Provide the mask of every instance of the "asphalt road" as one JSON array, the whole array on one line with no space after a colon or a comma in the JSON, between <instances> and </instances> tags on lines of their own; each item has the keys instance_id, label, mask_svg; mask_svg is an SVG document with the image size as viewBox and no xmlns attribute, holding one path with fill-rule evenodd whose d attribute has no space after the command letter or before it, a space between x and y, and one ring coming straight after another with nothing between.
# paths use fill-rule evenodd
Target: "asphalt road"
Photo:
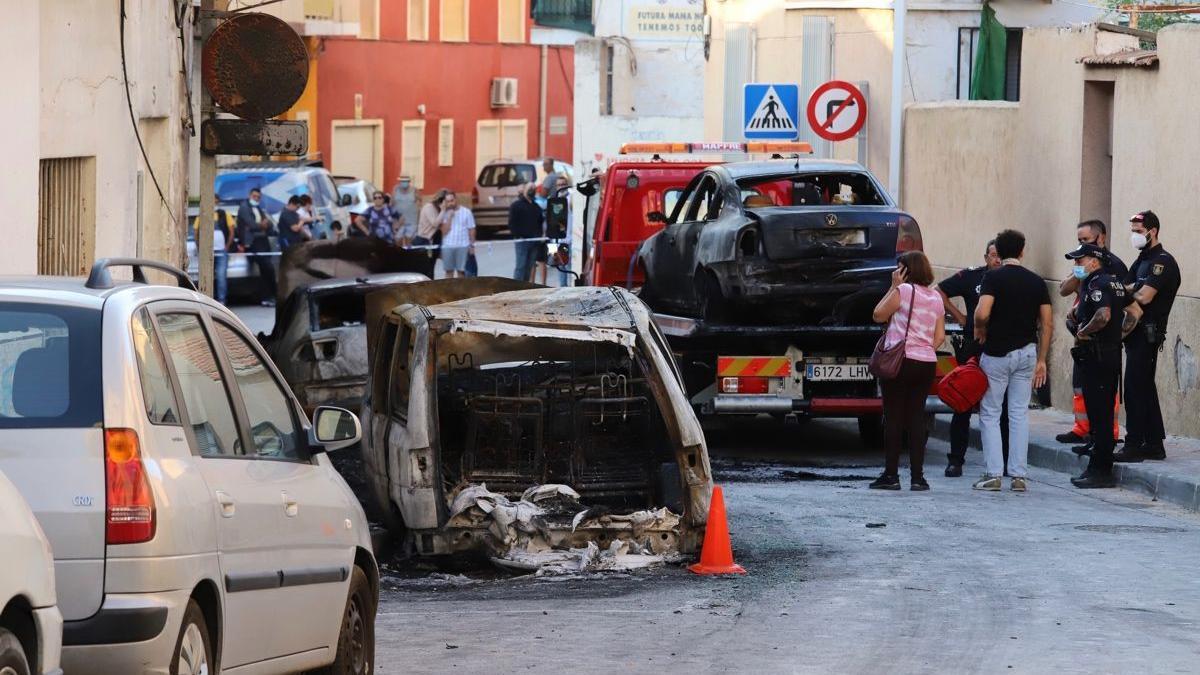
<instances>
[{"instance_id":1,"label":"asphalt road","mask_svg":"<svg viewBox=\"0 0 1200 675\"><path fill-rule=\"evenodd\" d=\"M941 478L945 444L931 443L930 493L868 491L866 484L879 471L880 455L861 448L853 423L830 421L783 425L762 419L708 428L716 480L724 486L737 561L749 570L747 577L700 578L677 566L633 574L557 578L507 577L477 563L449 570L414 561L384 560L385 574L376 628L377 673L510 672L962 672L1196 672L1200 647L1200 516L1121 490L1078 492L1063 474L1033 469L1029 494L971 492L971 478ZM271 310L239 307L238 312L255 330L270 329ZM970 452L967 476L982 473L981 454Z\"/></svg>"}]
</instances>

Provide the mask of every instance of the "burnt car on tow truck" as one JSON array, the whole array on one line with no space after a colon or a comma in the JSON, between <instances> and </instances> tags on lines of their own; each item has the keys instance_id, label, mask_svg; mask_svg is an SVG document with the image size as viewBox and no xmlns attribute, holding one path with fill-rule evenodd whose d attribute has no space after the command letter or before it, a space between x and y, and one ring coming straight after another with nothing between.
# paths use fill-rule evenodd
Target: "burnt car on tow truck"
<instances>
[{"instance_id":1,"label":"burnt car on tow truck","mask_svg":"<svg viewBox=\"0 0 1200 675\"><path fill-rule=\"evenodd\" d=\"M369 295L371 374L364 404L363 466L375 502L387 525L420 555L482 551L503 566L535 570L555 561L580 570L608 562L640 564L696 552L702 539L712 485L705 440L668 347L645 306L627 290L606 287L544 288L501 278L426 281Z\"/></svg>"},{"instance_id":2,"label":"burnt car on tow truck","mask_svg":"<svg viewBox=\"0 0 1200 675\"><path fill-rule=\"evenodd\" d=\"M792 159L712 165L697 175L687 185L669 216L655 212L650 218L666 221L662 230L645 240L635 256L645 279L640 296L655 309L708 320L826 325L870 325L872 309L887 289L898 252L921 249L921 234L915 219L900 210L870 172L856 163L828 160Z\"/></svg>"}]
</instances>

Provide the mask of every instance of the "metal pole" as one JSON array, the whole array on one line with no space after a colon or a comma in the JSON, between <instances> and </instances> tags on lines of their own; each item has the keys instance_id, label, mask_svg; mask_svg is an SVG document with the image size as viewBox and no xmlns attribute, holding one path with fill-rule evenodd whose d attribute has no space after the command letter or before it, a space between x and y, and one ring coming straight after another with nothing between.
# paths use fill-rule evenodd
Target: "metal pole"
<instances>
[{"instance_id":1,"label":"metal pole","mask_svg":"<svg viewBox=\"0 0 1200 675\"><path fill-rule=\"evenodd\" d=\"M542 44L540 51L540 85L539 118L539 157L546 157L547 117L548 55L548 45Z\"/></svg>"},{"instance_id":2,"label":"metal pole","mask_svg":"<svg viewBox=\"0 0 1200 675\"><path fill-rule=\"evenodd\" d=\"M893 51L891 91L891 106L889 162L889 189L897 203L901 203L901 170L903 122L906 27L907 0L893 0Z\"/></svg>"},{"instance_id":3,"label":"metal pole","mask_svg":"<svg viewBox=\"0 0 1200 675\"><path fill-rule=\"evenodd\" d=\"M214 255L213 242L214 238L215 202L214 185L216 173L216 156L201 150L199 160L199 184L200 198L199 211L195 227L195 237L199 270L199 291L212 297L214 289ZM201 50L215 28L215 22L213 18L214 0L201 0L199 32L201 37ZM201 87L200 120L206 120L215 117L215 110L212 98L206 88Z\"/></svg>"}]
</instances>

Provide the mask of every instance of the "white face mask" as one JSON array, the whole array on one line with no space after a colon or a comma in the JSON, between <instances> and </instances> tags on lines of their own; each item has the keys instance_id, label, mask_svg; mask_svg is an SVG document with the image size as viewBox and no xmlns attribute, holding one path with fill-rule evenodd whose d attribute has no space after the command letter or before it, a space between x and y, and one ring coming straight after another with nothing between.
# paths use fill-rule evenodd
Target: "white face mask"
<instances>
[{"instance_id":1,"label":"white face mask","mask_svg":"<svg viewBox=\"0 0 1200 675\"><path fill-rule=\"evenodd\" d=\"M1141 250L1148 244L1148 238L1145 234L1137 232L1132 232L1130 241L1134 249Z\"/></svg>"},{"instance_id":2,"label":"white face mask","mask_svg":"<svg viewBox=\"0 0 1200 675\"><path fill-rule=\"evenodd\" d=\"M249 202L251 206L258 206L259 204L259 200L255 199L250 199Z\"/></svg>"}]
</instances>

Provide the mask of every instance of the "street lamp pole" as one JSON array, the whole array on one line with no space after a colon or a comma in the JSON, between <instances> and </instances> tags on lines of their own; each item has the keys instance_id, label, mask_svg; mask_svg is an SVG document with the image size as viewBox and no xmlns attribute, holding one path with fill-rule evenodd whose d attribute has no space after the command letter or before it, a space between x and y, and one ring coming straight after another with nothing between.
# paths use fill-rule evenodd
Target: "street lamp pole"
<instances>
[{"instance_id":1,"label":"street lamp pole","mask_svg":"<svg viewBox=\"0 0 1200 675\"><path fill-rule=\"evenodd\" d=\"M889 190L898 204L901 200L901 170L904 96L904 83L906 48L906 26L907 0L893 0L893 51L892 55L890 140L888 170Z\"/></svg>"}]
</instances>

